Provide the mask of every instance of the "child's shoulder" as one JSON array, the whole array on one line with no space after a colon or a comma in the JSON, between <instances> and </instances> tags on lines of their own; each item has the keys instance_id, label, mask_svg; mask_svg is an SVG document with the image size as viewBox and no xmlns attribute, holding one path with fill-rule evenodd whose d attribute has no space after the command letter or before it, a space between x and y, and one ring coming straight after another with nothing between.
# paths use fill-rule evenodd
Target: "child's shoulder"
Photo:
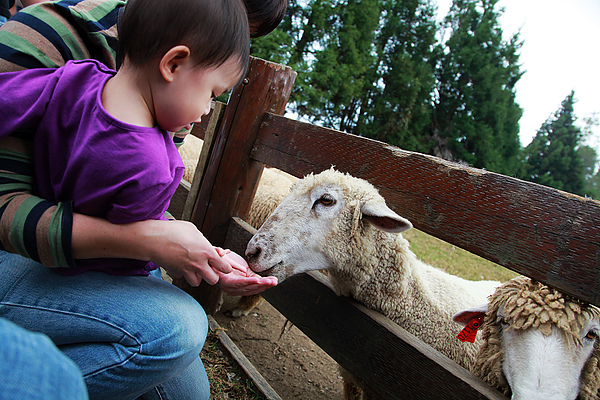
<instances>
[{"instance_id":1,"label":"child's shoulder","mask_svg":"<svg viewBox=\"0 0 600 400\"><path fill-rule=\"evenodd\" d=\"M62 68L70 69L87 70L94 72L98 72L106 74L114 74L115 72L114 70L108 67L99 61L92 59L85 59L83 60L71 60L66 63Z\"/></svg>"},{"instance_id":2,"label":"child's shoulder","mask_svg":"<svg viewBox=\"0 0 600 400\"><path fill-rule=\"evenodd\" d=\"M117 73L96 60L73 60L68 62L57 70L57 86L63 88L70 92L75 92L88 91L95 87L102 87L107 80Z\"/></svg>"}]
</instances>

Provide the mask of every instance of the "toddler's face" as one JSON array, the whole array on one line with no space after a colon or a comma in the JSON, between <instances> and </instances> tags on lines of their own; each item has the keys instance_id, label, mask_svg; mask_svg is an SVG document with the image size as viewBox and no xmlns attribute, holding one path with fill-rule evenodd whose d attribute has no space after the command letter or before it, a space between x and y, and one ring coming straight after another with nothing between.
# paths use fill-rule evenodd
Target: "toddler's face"
<instances>
[{"instance_id":1,"label":"toddler's face","mask_svg":"<svg viewBox=\"0 0 600 400\"><path fill-rule=\"evenodd\" d=\"M166 89L163 93L164 99L154 99L156 110L156 120L160 127L171 132L176 132L185 128L189 128L192 123L199 122L202 116L206 115L210 112L212 99L218 96L233 87L241 79L241 71L237 59L231 58L218 67L201 67L195 66L190 63L184 63L177 67L182 69L176 79L168 84Z\"/></svg>"}]
</instances>

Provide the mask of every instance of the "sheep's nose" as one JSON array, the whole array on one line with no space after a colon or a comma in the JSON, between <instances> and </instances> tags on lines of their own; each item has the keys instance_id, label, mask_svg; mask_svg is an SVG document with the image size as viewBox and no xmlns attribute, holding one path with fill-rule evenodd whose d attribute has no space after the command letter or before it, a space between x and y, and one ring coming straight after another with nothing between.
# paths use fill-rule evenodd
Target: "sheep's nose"
<instances>
[{"instance_id":1,"label":"sheep's nose","mask_svg":"<svg viewBox=\"0 0 600 400\"><path fill-rule=\"evenodd\" d=\"M255 263L259 256L262 250L259 246L248 246L248 247L245 254L246 258L247 259L249 264L251 264Z\"/></svg>"}]
</instances>

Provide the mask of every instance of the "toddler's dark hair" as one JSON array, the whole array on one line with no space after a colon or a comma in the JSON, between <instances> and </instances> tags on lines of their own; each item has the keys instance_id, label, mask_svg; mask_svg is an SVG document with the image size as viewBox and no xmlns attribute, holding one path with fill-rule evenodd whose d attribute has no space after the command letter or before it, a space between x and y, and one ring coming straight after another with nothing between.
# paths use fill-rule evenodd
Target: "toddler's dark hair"
<instances>
[{"instance_id":1,"label":"toddler's dark hair","mask_svg":"<svg viewBox=\"0 0 600 400\"><path fill-rule=\"evenodd\" d=\"M118 54L118 66L126 59L135 66L141 66L149 62L160 59L168 50L178 45L185 45L190 48L193 59L200 66L207 67L220 66L233 56L238 57L244 77L247 70L249 58L249 28L246 8L242 0L128 0L119 19Z\"/></svg>"}]
</instances>

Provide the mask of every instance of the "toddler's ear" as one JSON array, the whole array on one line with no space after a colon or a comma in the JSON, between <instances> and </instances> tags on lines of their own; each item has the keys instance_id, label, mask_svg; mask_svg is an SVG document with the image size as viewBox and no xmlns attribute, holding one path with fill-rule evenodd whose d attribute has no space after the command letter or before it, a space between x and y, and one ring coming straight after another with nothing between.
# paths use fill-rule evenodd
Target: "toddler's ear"
<instances>
[{"instance_id":1,"label":"toddler's ear","mask_svg":"<svg viewBox=\"0 0 600 400\"><path fill-rule=\"evenodd\" d=\"M168 82L172 82L175 74L178 68L182 63L189 59L191 53L189 48L184 45L177 45L166 52L159 62L159 66L160 72L164 79Z\"/></svg>"}]
</instances>

